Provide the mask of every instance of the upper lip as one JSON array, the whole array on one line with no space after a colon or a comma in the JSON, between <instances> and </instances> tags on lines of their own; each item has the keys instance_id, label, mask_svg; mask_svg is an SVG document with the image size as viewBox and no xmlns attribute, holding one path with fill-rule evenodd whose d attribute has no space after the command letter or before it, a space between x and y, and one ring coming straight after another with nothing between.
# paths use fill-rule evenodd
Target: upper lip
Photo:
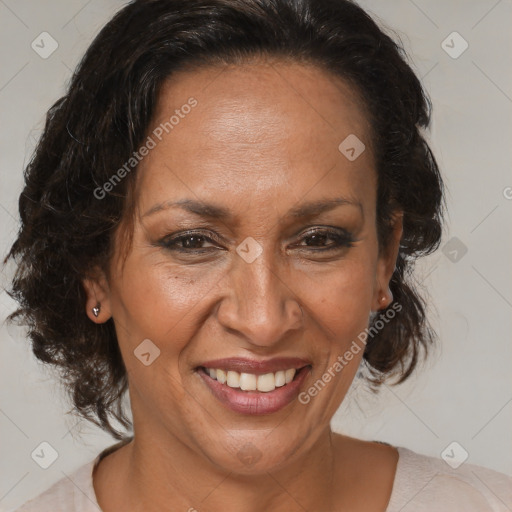
<instances>
[{"instance_id":1,"label":"upper lip","mask_svg":"<svg viewBox=\"0 0 512 512\"><path fill-rule=\"evenodd\" d=\"M312 363L302 358L290 357L282 357L265 360L259 360L237 357L235 358L225 358L203 362L200 366L201 367L228 370L240 373L249 373L259 375L269 373L273 373L277 371L291 369L299 369Z\"/></svg>"}]
</instances>

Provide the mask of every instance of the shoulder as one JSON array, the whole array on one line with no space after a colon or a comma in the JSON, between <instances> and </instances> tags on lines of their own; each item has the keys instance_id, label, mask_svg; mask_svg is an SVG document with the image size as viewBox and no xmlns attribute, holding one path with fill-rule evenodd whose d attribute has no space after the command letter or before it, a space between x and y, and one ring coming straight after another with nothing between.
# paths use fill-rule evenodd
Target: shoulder
<instances>
[{"instance_id":1,"label":"shoulder","mask_svg":"<svg viewBox=\"0 0 512 512\"><path fill-rule=\"evenodd\" d=\"M512 478L505 474L480 466L464 463L455 470L441 459L420 454L403 447L397 447L399 458L391 498L386 512L410 512L424 512L431 511L434 505L436 512L503 512L510 511L512 506Z\"/></svg>"},{"instance_id":2,"label":"shoulder","mask_svg":"<svg viewBox=\"0 0 512 512\"><path fill-rule=\"evenodd\" d=\"M69 475L62 478L55 483L48 489L25 503L14 512L47 512L59 510L64 510L76 512L98 512L100 509L96 501L94 490L92 483L92 472L97 458L85 464Z\"/></svg>"},{"instance_id":3,"label":"shoulder","mask_svg":"<svg viewBox=\"0 0 512 512\"><path fill-rule=\"evenodd\" d=\"M93 483L93 473L100 460L131 441L133 437L128 437L106 448L93 459L81 466L72 473L62 478L45 491L26 502L13 512L54 512L58 510L70 512L101 512L96 496Z\"/></svg>"}]
</instances>

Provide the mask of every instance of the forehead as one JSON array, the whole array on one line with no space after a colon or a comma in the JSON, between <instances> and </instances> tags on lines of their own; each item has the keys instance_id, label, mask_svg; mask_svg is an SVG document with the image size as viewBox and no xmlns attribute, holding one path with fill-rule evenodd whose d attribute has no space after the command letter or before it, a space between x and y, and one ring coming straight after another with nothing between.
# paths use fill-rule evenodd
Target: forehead
<instances>
[{"instance_id":1,"label":"forehead","mask_svg":"<svg viewBox=\"0 0 512 512\"><path fill-rule=\"evenodd\" d=\"M347 83L313 65L274 61L260 61L238 65L214 66L175 74L163 84L154 117L147 133L157 144L142 161L138 170L139 205L141 209L152 207L151 203L186 197L208 201L212 199L236 206L240 199L248 195L261 202L283 200L283 193L292 202L315 190L324 197L327 192L344 192L346 196L367 195L373 184L373 157L369 141L370 126L356 93ZM348 136L356 136L367 148L356 160L350 161L338 147Z\"/></svg>"}]
</instances>

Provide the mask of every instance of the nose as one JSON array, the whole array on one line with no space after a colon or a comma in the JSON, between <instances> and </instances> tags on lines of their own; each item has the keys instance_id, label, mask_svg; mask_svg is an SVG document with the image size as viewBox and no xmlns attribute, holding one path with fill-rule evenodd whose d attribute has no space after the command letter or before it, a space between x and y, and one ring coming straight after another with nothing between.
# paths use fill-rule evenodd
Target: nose
<instances>
[{"instance_id":1,"label":"nose","mask_svg":"<svg viewBox=\"0 0 512 512\"><path fill-rule=\"evenodd\" d=\"M272 264L262 253L257 259L249 264L240 257L230 270L227 282L228 295L223 299L217 311L218 320L227 330L239 332L252 346L271 347L287 336L292 331L301 329L303 325L303 311L295 292L292 288L297 288L297 283L292 281L290 271Z\"/></svg>"}]
</instances>

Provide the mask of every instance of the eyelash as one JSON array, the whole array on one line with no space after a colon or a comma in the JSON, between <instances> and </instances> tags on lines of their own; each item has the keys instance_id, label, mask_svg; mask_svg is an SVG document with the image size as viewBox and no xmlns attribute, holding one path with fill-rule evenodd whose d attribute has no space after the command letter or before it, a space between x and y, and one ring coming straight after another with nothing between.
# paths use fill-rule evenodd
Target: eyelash
<instances>
[{"instance_id":1,"label":"eyelash","mask_svg":"<svg viewBox=\"0 0 512 512\"><path fill-rule=\"evenodd\" d=\"M338 228L335 230L322 228L318 228L304 233L301 240L302 241L318 235L334 241L329 246L315 249L311 248L314 252L326 252L340 249L341 248L351 248L356 240L351 233L343 229ZM205 242L211 242L222 243L214 236L206 236L204 233L195 231L188 231L176 236L169 235L160 240L158 244L166 249L183 253L192 254L203 254L212 248L198 248L200 249L178 247L178 244L193 237L199 237ZM307 250L309 246L299 246Z\"/></svg>"}]
</instances>

